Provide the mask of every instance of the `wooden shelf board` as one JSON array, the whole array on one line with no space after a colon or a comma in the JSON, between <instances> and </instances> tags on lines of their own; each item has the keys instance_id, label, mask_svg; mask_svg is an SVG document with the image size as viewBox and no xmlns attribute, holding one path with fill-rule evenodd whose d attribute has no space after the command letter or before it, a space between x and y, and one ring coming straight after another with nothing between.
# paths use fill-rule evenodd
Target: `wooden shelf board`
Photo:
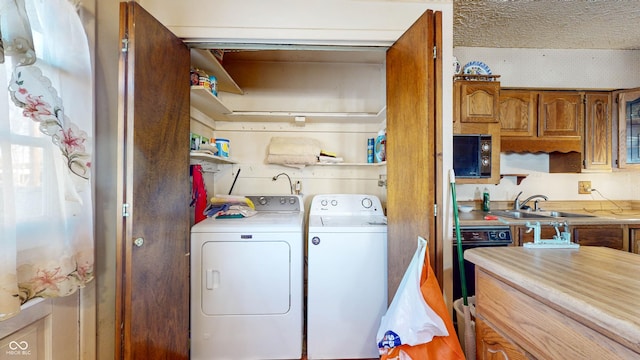
<instances>
[{"instance_id":1,"label":"wooden shelf board","mask_svg":"<svg viewBox=\"0 0 640 360\"><path fill-rule=\"evenodd\" d=\"M194 67L204 70L207 74L216 76L217 84L217 90L237 94L243 94L243 91L237 84L214 55L210 51L203 49L196 49L194 47L191 51L191 62Z\"/></svg>"}]
</instances>

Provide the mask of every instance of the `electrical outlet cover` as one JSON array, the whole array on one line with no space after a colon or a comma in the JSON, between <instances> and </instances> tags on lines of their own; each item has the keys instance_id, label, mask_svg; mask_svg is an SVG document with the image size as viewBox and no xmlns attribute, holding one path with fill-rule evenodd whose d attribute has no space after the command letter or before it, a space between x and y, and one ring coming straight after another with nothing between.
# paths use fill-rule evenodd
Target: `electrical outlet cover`
<instances>
[{"instance_id":1,"label":"electrical outlet cover","mask_svg":"<svg viewBox=\"0 0 640 360\"><path fill-rule=\"evenodd\" d=\"M578 193L581 194L590 194L591 192L591 181L579 181L578 184Z\"/></svg>"}]
</instances>

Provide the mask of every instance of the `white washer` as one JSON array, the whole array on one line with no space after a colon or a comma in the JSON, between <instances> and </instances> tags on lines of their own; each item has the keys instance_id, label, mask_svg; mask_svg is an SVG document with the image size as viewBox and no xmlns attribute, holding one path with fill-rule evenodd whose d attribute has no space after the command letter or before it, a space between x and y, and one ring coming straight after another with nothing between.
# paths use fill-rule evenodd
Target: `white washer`
<instances>
[{"instance_id":1,"label":"white washer","mask_svg":"<svg viewBox=\"0 0 640 360\"><path fill-rule=\"evenodd\" d=\"M248 196L256 206L257 214L246 218L208 218L193 226L191 232L191 360L230 359L300 359L302 355L303 331L304 211L300 196Z\"/></svg>"},{"instance_id":2,"label":"white washer","mask_svg":"<svg viewBox=\"0 0 640 360\"><path fill-rule=\"evenodd\" d=\"M308 237L307 322L307 359L335 359L378 358L379 354L376 342L376 335L381 319L387 308L387 224L379 198L372 195L334 194L314 196L309 211Z\"/></svg>"}]
</instances>

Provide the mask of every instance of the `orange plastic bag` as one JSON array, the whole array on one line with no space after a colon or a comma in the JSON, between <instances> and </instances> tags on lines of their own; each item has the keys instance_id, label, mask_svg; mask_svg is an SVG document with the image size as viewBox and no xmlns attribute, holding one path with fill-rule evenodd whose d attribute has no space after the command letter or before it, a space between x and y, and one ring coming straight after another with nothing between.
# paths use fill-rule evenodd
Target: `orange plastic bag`
<instances>
[{"instance_id":1,"label":"orange plastic bag","mask_svg":"<svg viewBox=\"0 0 640 360\"><path fill-rule=\"evenodd\" d=\"M428 247L425 246L424 264L420 281L422 294L429 307L439 315L445 324L449 335L445 336L434 336L431 341L413 346L404 344L391 348L381 349L381 360L407 360L411 359L416 360L430 359L439 360L465 360L465 356L454 328L453 323L448 311L440 288L436 277L430 265Z\"/></svg>"}]
</instances>

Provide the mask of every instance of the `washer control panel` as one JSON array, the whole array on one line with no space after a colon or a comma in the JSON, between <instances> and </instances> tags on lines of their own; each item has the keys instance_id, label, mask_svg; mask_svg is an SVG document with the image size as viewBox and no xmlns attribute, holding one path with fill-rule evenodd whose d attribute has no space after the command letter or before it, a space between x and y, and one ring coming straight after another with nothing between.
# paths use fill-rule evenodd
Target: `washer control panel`
<instances>
[{"instance_id":1,"label":"washer control panel","mask_svg":"<svg viewBox=\"0 0 640 360\"><path fill-rule=\"evenodd\" d=\"M318 215L385 215L380 201L378 197L374 195L360 194L321 194L315 196L312 201L310 208L310 214Z\"/></svg>"}]
</instances>

